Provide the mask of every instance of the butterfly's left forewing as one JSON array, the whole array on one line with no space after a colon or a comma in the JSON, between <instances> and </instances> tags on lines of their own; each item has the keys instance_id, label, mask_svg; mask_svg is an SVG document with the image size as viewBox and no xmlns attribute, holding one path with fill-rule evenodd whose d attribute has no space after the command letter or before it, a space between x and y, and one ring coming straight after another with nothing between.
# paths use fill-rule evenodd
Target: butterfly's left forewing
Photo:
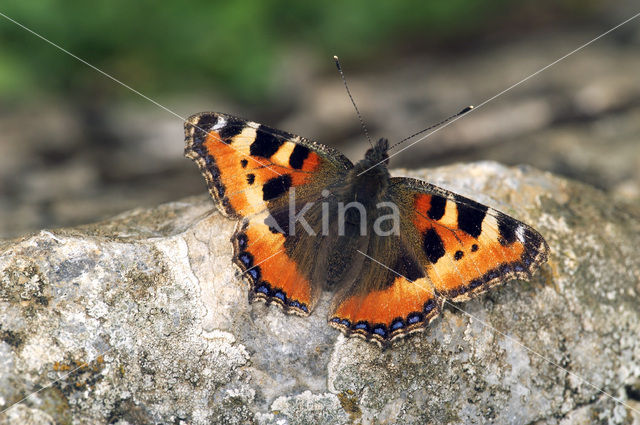
<instances>
[{"instance_id":1,"label":"butterfly's left forewing","mask_svg":"<svg viewBox=\"0 0 640 425\"><path fill-rule=\"evenodd\" d=\"M280 198L285 198L291 188L297 188L297 197L318 197L322 188L336 179L340 171L352 167L351 162L341 154L328 147L289 133L229 115L215 112L206 112L191 116L185 123L185 155L196 162L206 180L209 190L218 208L224 215L235 218L243 218L262 212L278 203Z\"/></svg>"}]
</instances>

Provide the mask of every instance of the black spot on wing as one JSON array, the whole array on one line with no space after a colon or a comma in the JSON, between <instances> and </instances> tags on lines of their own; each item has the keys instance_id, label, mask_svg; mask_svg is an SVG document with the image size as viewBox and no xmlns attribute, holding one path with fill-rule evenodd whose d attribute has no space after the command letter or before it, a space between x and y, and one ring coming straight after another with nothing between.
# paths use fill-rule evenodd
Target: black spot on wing
<instances>
[{"instance_id":1,"label":"black spot on wing","mask_svg":"<svg viewBox=\"0 0 640 425\"><path fill-rule=\"evenodd\" d=\"M234 137L242 132L246 125L246 122L242 120L230 117L226 117L226 124L221 128L217 130L222 140L228 142L228 140Z\"/></svg>"},{"instance_id":2,"label":"black spot on wing","mask_svg":"<svg viewBox=\"0 0 640 425\"><path fill-rule=\"evenodd\" d=\"M516 241L516 230L519 224L513 220L508 217L501 214L497 217L499 234L501 238L500 243L503 245L509 245Z\"/></svg>"},{"instance_id":3,"label":"black spot on wing","mask_svg":"<svg viewBox=\"0 0 640 425\"><path fill-rule=\"evenodd\" d=\"M202 143L206 138L208 132L218 121L219 117L215 115L203 115L198 118L198 121L194 124L188 124L194 127L194 141L197 143Z\"/></svg>"},{"instance_id":4,"label":"black spot on wing","mask_svg":"<svg viewBox=\"0 0 640 425\"><path fill-rule=\"evenodd\" d=\"M250 155L263 157L265 158L269 158L278 151L280 147L284 142L284 138L275 136L263 130L265 129L261 125L256 132L256 138L250 146Z\"/></svg>"},{"instance_id":5,"label":"black spot on wing","mask_svg":"<svg viewBox=\"0 0 640 425\"><path fill-rule=\"evenodd\" d=\"M478 203L466 199L462 200L457 200L458 222L458 227L476 239L481 234L482 228L482 223L486 215L488 207Z\"/></svg>"},{"instance_id":6,"label":"black spot on wing","mask_svg":"<svg viewBox=\"0 0 640 425\"><path fill-rule=\"evenodd\" d=\"M394 270L399 274L411 281L415 281L416 280L425 277L424 273L415 260L406 254L402 254L395 265Z\"/></svg>"},{"instance_id":7,"label":"black spot on wing","mask_svg":"<svg viewBox=\"0 0 640 425\"><path fill-rule=\"evenodd\" d=\"M288 191L291 186L292 182L291 175L285 174L280 176L273 178L267 181L263 186L263 200L266 201L277 198Z\"/></svg>"},{"instance_id":8,"label":"black spot on wing","mask_svg":"<svg viewBox=\"0 0 640 425\"><path fill-rule=\"evenodd\" d=\"M245 159L242 159L240 162L242 167L245 168L246 168L246 167L248 163L249 162Z\"/></svg>"},{"instance_id":9,"label":"black spot on wing","mask_svg":"<svg viewBox=\"0 0 640 425\"><path fill-rule=\"evenodd\" d=\"M303 165L304 161L308 156L310 152L308 148L302 145L297 144L293 150L290 156L289 160L289 164L292 168L297 169L301 169Z\"/></svg>"},{"instance_id":10,"label":"black spot on wing","mask_svg":"<svg viewBox=\"0 0 640 425\"><path fill-rule=\"evenodd\" d=\"M433 220L438 220L442 218L445 212L446 198L436 195L431 195L430 208L427 213L428 217Z\"/></svg>"},{"instance_id":11,"label":"black spot on wing","mask_svg":"<svg viewBox=\"0 0 640 425\"><path fill-rule=\"evenodd\" d=\"M255 174L251 173L246 175L247 183L252 186L255 181Z\"/></svg>"},{"instance_id":12,"label":"black spot on wing","mask_svg":"<svg viewBox=\"0 0 640 425\"><path fill-rule=\"evenodd\" d=\"M458 251L455 252L454 257L454 258L456 261L462 259L464 255L463 251L458 250Z\"/></svg>"},{"instance_id":13,"label":"black spot on wing","mask_svg":"<svg viewBox=\"0 0 640 425\"><path fill-rule=\"evenodd\" d=\"M432 228L425 232L423 239L423 248L428 260L432 263L436 263L445 253L445 249L442 240L436 231Z\"/></svg>"}]
</instances>

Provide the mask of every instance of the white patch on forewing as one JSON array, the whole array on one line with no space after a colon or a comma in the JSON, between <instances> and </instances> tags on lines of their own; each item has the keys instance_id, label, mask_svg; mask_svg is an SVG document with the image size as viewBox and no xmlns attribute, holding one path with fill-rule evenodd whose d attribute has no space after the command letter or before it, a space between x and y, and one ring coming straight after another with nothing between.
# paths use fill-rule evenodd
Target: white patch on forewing
<instances>
[{"instance_id":1,"label":"white patch on forewing","mask_svg":"<svg viewBox=\"0 0 640 425\"><path fill-rule=\"evenodd\" d=\"M524 243L525 241L525 230L523 226L520 225L516 228L515 233L519 241Z\"/></svg>"},{"instance_id":2,"label":"white patch on forewing","mask_svg":"<svg viewBox=\"0 0 640 425\"><path fill-rule=\"evenodd\" d=\"M212 130L216 130L216 131L222 128L227 125L227 120L225 117L221 116L219 116L217 121L215 125L212 128Z\"/></svg>"}]
</instances>

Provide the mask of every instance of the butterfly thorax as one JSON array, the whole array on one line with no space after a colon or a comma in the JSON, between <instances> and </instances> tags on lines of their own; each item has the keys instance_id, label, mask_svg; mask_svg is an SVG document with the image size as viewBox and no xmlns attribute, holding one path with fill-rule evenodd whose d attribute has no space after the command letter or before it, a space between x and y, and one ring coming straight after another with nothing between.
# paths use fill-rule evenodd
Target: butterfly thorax
<instances>
[{"instance_id":1,"label":"butterfly thorax","mask_svg":"<svg viewBox=\"0 0 640 425\"><path fill-rule=\"evenodd\" d=\"M358 162L348 173L343 190L343 199L348 202L353 201L361 203L366 206L372 206L379 202L388 189L390 175L387 167L388 161L388 139L382 138L378 140L375 146L366 151L365 158Z\"/></svg>"}]
</instances>

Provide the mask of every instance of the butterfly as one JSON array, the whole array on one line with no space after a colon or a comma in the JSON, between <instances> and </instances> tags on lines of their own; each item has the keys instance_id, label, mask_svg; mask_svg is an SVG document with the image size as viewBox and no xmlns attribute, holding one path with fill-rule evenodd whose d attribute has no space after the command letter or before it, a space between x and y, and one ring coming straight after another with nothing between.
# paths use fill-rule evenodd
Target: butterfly
<instances>
[{"instance_id":1,"label":"butterfly","mask_svg":"<svg viewBox=\"0 0 640 425\"><path fill-rule=\"evenodd\" d=\"M441 311L445 300L456 302L465 301L511 279L528 278L547 260L549 248L542 236L528 225L477 202L417 179L391 177L388 170L388 140L383 138L366 151L365 158L355 164L334 149L292 134L222 113L204 112L192 116L185 122L186 156L194 160L205 178L210 193L219 212L239 222L232 237L234 262L250 285L249 298L280 306L286 313L307 316L312 312L322 290L334 292L328 323L350 337L357 337L385 345L398 338L424 329Z\"/></svg>"}]
</instances>

